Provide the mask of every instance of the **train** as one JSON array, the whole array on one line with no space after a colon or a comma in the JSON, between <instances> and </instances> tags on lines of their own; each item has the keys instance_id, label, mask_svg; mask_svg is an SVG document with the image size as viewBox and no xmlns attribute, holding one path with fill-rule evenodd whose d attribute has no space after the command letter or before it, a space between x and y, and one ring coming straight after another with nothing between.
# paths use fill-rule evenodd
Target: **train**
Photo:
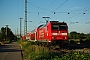
<instances>
[{"instance_id":1,"label":"train","mask_svg":"<svg viewBox=\"0 0 90 60\"><path fill-rule=\"evenodd\" d=\"M30 32L26 34L24 38L26 37L27 40L36 42L45 43L54 44L55 46L55 44L59 45L62 44L67 43L68 39L68 26L66 22L52 21L50 21L45 24L40 25L36 28Z\"/></svg>"}]
</instances>

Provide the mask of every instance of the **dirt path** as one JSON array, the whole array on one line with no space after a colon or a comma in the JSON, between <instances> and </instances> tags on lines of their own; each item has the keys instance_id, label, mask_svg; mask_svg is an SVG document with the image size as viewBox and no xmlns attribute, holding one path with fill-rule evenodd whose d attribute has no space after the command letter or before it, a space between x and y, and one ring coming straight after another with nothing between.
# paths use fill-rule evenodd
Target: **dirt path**
<instances>
[{"instance_id":1,"label":"dirt path","mask_svg":"<svg viewBox=\"0 0 90 60\"><path fill-rule=\"evenodd\" d=\"M11 42L13 43L6 44L2 46L0 46L0 60L22 60L21 51L19 44L16 42Z\"/></svg>"}]
</instances>

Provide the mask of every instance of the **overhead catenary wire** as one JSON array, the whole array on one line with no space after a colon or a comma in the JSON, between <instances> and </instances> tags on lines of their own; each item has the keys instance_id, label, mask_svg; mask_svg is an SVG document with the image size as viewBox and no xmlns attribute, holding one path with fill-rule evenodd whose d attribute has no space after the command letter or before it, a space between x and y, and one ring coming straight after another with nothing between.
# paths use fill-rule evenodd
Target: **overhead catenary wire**
<instances>
[{"instance_id":1,"label":"overhead catenary wire","mask_svg":"<svg viewBox=\"0 0 90 60\"><path fill-rule=\"evenodd\" d=\"M43 8L39 7L29 2L28 1L29 4L37 8L44 10L51 12L53 11Z\"/></svg>"},{"instance_id":2,"label":"overhead catenary wire","mask_svg":"<svg viewBox=\"0 0 90 60\"><path fill-rule=\"evenodd\" d=\"M68 0L67 0L64 2L53 11L55 11L65 4Z\"/></svg>"},{"instance_id":3,"label":"overhead catenary wire","mask_svg":"<svg viewBox=\"0 0 90 60\"><path fill-rule=\"evenodd\" d=\"M52 13L56 14L57 13L64 13L71 14L69 13L74 12L81 11L81 9L72 11L64 12L59 12L53 11ZM83 0L81 1L74 5L80 4L79 3L83 2ZM66 0L61 6L68 1ZM56 9L57 10L60 6ZM85 9L88 7L84 8Z\"/></svg>"},{"instance_id":4,"label":"overhead catenary wire","mask_svg":"<svg viewBox=\"0 0 90 60\"><path fill-rule=\"evenodd\" d=\"M53 0L50 4L49 6L53 4L55 0Z\"/></svg>"},{"instance_id":5,"label":"overhead catenary wire","mask_svg":"<svg viewBox=\"0 0 90 60\"><path fill-rule=\"evenodd\" d=\"M51 11L51 14L54 13L54 12L57 13L66 13L70 14L74 12L79 12L77 11L85 10L81 13L79 13L69 17L69 18L64 19L67 20L71 18L75 17L81 14L86 14L87 10L87 8L77 10L68 12L55 12L57 10L67 2L69 0L65 0L63 3L54 10L53 11L51 10L47 10L49 9L39 7L31 3L29 4L31 4L35 7L40 9L48 11L49 12L29 12L32 13L38 13L38 15L41 13L50 13ZM79 1L78 3L80 3L85 0L81 0L83 1ZM50 5L55 1L56 0L53 0L53 1Z\"/></svg>"},{"instance_id":6,"label":"overhead catenary wire","mask_svg":"<svg viewBox=\"0 0 90 60\"><path fill-rule=\"evenodd\" d=\"M70 19L79 15L81 14L85 15L83 14L87 14L87 13L90 9L86 6L85 8L77 10L71 11L68 13L70 14L74 13L76 15L70 16L71 17L64 19L66 20ZM77 14L76 13L80 11L84 11L82 12L81 12ZM85 0L83 0L78 3L81 3L83 1ZM83 21L81 20L77 22ZM77 5L76 3L75 5ZM85 18L85 20L86 20L86 19Z\"/></svg>"},{"instance_id":7,"label":"overhead catenary wire","mask_svg":"<svg viewBox=\"0 0 90 60\"><path fill-rule=\"evenodd\" d=\"M90 10L89 7L86 11L85 9L84 11L74 15L69 17L70 18L64 19L67 20L77 16L81 14L86 14L87 11Z\"/></svg>"},{"instance_id":8,"label":"overhead catenary wire","mask_svg":"<svg viewBox=\"0 0 90 60\"><path fill-rule=\"evenodd\" d=\"M49 16L62 6L69 0L67 0L65 1L54 10L49 14Z\"/></svg>"},{"instance_id":9,"label":"overhead catenary wire","mask_svg":"<svg viewBox=\"0 0 90 60\"><path fill-rule=\"evenodd\" d=\"M64 12L58 12L52 11L55 13L53 14L60 13L66 13L70 14L72 12L81 11L81 9L72 11ZM82 2L84 0L81 1L76 4L74 5L76 5ZM68 1L66 0L61 6ZM57 10L60 6L56 9ZM85 9L88 7L84 8Z\"/></svg>"},{"instance_id":10,"label":"overhead catenary wire","mask_svg":"<svg viewBox=\"0 0 90 60\"><path fill-rule=\"evenodd\" d=\"M45 8L42 8L35 5L31 3L28 3L31 5L39 9L41 9L49 12L30 12L31 13L37 13L38 15L38 17L40 13L47 13L52 12L52 11ZM46 7L48 7L54 3L52 2L56 1L54 0Z\"/></svg>"},{"instance_id":11,"label":"overhead catenary wire","mask_svg":"<svg viewBox=\"0 0 90 60\"><path fill-rule=\"evenodd\" d=\"M90 22L90 21L86 21L89 20L90 20L90 17L87 18L82 20L82 19L78 21L74 21L69 23L71 24L75 24L83 22L86 24L89 24Z\"/></svg>"},{"instance_id":12,"label":"overhead catenary wire","mask_svg":"<svg viewBox=\"0 0 90 60\"><path fill-rule=\"evenodd\" d=\"M52 11L53 10L48 10L48 9L37 6L29 2L28 3L33 6L40 9L45 10L50 12L28 12L31 13L38 13L38 15L41 13L50 13L51 11L51 15L53 12L54 14L57 13L66 13L70 14L72 12L80 11L80 9L78 10L67 12L54 12L58 9L68 1L69 0L67 0L64 2L54 10ZM53 0L53 1L50 5L55 1L56 0ZM80 2L79 1L79 3L80 3Z\"/></svg>"},{"instance_id":13,"label":"overhead catenary wire","mask_svg":"<svg viewBox=\"0 0 90 60\"><path fill-rule=\"evenodd\" d=\"M45 10L51 12L53 11L51 10L46 9L51 5L53 4L55 0L53 0L47 7L47 8L43 8L35 5L29 2L28 3L33 6L39 9Z\"/></svg>"},{"instance_id":14,"label":"overhead catenary wire","mask_svg":"<svg viewBox=\"0 0 90 60\"><path fill-rule=\"evenodd\" d=\"M32 13L38 13L38 15L41 13L50 13L51 14L58 9L68 1L69 0L67 0L59 6L53 11L48 9L37 6L29 2L28 3L33 6L39 9L45 10L49 12L29 12ZM56 0L53 0L50 5L55 1ZM58 12L61 13L68 13L66 12Z\"/></svg>"}]
</instances>

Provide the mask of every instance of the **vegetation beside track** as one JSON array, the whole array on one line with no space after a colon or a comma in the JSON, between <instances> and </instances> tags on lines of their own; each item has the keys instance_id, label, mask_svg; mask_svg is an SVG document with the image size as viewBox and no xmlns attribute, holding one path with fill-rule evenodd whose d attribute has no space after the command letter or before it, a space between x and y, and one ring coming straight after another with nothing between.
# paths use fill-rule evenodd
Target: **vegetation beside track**
<instances>
[{"instance_id":1,"label":"vegetation beside track","mask_svg":"<svg viewBox=\"0 0 90 60\"><path fill-rule=\"evenodd\" d=\"M77 59L82 60L89 60L90 58L90 54L81 52L75 52L72 50L68 53L62 53L54 52L48 48L47 48L43 46L39 46L35 44L37 43L31 42L26 41L18 40L18 43L20 43L22 49L23 59L24 60L79 60Z\"/></svg>"},{"instance_id":2,"label":"vegetation beside track","mask_svg":"<svg viewBox=\"0 0 90 60\"><path fill-rule=\"evenodd\" d=\"M2 27L0 30L0 45L1 45L12 42L12 41L16 41L17 39L17 37L13 34L12 30L8 27ZM7 30L7 31L6 32L6 30ZM7 33L7 34L6 35L6 33Z\"/></svg>"}]
</instances>

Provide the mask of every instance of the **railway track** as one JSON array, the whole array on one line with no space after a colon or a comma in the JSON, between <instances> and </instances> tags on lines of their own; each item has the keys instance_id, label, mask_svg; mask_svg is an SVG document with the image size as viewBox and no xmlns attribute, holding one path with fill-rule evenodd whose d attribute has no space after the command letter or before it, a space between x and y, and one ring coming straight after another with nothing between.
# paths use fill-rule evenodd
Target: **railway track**
<instances>
[{"instance_id":1,"label":"railway track","mask_svg":"<svg viewBox=\"0 0 90 60\"><path fill-rule=\"evenodd\" d=\"M40 46L44 47L53 52L58 53L70 53L72 50L78 52L82 52L89 53L90 55L90 45L80 44L76 44L70 43L66 46L67 45L63 46L65 45L59 46L58 45L54 46L50 45L52 46L48 46L44 44L45 45L41 44L41 46L39 43L39 47Z\"/></svg>"},{"instance_id":2,"label":"railway track","mask_svg":"<svg viewBox=\"0 0 90 60\"><path fill-rule=\"evenodd\" d=\"M51 51L52 51L56 53L70 53L72 51L78 52L82 52L90 54L90 46L80 45L82 44L77 44L73 45L69 44L70 45L60 47L58 46L54 46L46 47Z\"/></svg>"}]
</instances>

